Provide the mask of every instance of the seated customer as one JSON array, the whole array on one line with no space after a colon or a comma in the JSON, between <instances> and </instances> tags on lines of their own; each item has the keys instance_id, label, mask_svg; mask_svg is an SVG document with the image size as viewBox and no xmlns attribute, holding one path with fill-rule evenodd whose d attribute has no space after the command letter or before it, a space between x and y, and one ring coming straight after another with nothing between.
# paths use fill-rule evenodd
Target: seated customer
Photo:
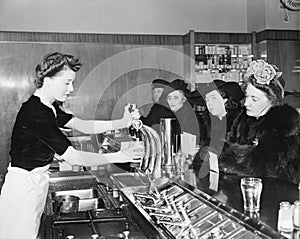
<instances>
[{"instance_id":1,"label":"seated customer","mask_svg":"<svg viewBox=\"0 0 300 239\"><path fill-rule=\"evenodd\" d=\"M280 103L284 93L283 87L284 82L277 67L269 64L262 60L252 61L247 70L243 85L246 94L244 111L238 116L234 122L226 147L219 159L220 170L226 173L234 173L242 175L261 176L267 176L279 178L292 182L298 183L300 179L300 124L299 113L292 107L286 104Z\"/></svg>"},{"instance_id":2,"label":"seated customer","mask_svg":"<svg viewBox=\"0 0 300 239\"><path fill-rule=\"evenodd\" d=\"M245 97L240 87L237 82L225 82L221 80L216 80L207 86L204 90L204 97L207 107L209 113L209 117L204 118L207 129L206 141L205 143L215 150L218 155L221 151L227 135L230 131L234 120L241 111L241 106L240 101Z\"/></svg>"},{"instance_id":3,"label":"seated customer","mask_svg":"<svg viewBox=\"0 0 300 239\"><path fill-rule=\"evenodd\" d=\"M189 133L195 135L197 139L197 143L199 144L200 138L200 124L199 119L193 109L192 104L188 100L189 95L190 97L190 92L187 87L189 85L182 80L177 79L173 81L166 87L162 97L167 102L170 109L173 113L173 117L175 116L178 121L178 133L182 133L184 132Z\"/></svg>"},{"instance_id":4,"label":"seated customer","mask_svg":"<svg viewBox=\"0 0 300 239\"><path fill-rule=\"evenodd\" d=\"M167 118L172 117L172 113L168 107L167 108L166 102L163 102L160 100L164 90L164 88L170 83L162 79L156 79L152 81L152 95L153 103L154 103L146 117L141 116L140 119L143 123L144 124L153 128L157 130L159 129L160 121L161 118Z\"/></svg>"},{"instance_id":5,"label":"seated customer","mask_svg":"<svg viewBox=\"0 0 300 239\"><path fill-rule=\"evenodd\" d=\"M206 105L208 110L208 114L203 114L204 126L201 131L201 137L202 139L199 152L196 155L193 162L193 166L196 173L197 173L204 160L208 161L208 151L215 152L218 156L222 152L223 148L228 132L230 132L234 120L241 111L241 106L240 101L245 97L238 83L234 82L227 82L220 80L215 80L209 84L205 87L200 88L198 94L200 98L200 92L204 97Z\"/></svg>"}]
</instances>

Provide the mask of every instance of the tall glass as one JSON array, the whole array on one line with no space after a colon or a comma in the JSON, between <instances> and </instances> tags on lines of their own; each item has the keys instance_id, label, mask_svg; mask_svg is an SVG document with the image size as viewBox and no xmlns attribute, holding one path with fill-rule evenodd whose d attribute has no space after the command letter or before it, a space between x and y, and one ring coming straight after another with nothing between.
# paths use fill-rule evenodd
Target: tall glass
<instances>
[{"instance_id":1,"label":"tall glass","mask_svg":"<svg viewBox=\"0 0 300 239\"><path fill-rule=\"evenodd\" d=\"M246 178L242 178L241 180L241 184L240 184L243 197L243 199L244 211L249 212L259 212L260 210L260 201L262 189L262 180L259 178L248 177Z\"/></svg>"}]
</instances>

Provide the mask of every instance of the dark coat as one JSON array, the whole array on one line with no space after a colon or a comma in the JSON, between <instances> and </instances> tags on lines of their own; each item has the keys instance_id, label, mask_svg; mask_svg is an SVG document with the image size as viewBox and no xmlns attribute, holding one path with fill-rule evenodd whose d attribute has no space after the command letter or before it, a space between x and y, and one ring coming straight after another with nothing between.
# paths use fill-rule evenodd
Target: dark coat
<instances>
[{"instance_id":1,"label":"dark coat","mask_svg":"<svg viewBox=\"0 0 300 239\"><path fill-rule=\"evenodd\" d=\"M186 132L187 133L195 135L197 138L197 144L201 143L200 142L200 135L201 127L203 123L198 114L196 114L192 107L190 103L186 101L180 109L174 113L178 123L177 132L180 133Z\"/></svg>"},{"instance_id":2,"label":"dark coat","mask_svg":"<svg viewBox=\"0 0 300 239\"><path fill-rule=\"evenodd\" d=\"M203 117L205 126L205 130L203 132L202 136L203 142L202 140L202 145L207 146L213 151L219 155L222 152L223 146L232 127L234 121L241 112L241 108L240 107L235 109L229 110L225 117L224 116L221 120L217 117L210 114L206 115Z\"/></svg>"},{"instance_id":3,"label":"dark coat","mask_svg":"<svg viewBox=\"0 0 300 239\"><path fill-rule=\"evenodd\" d=\"M160 120L163 118L174 118L174 114L173 113L165 104L160 101L160 102L153 104L147 116L145 117L141 116L140 119L143 123L144 124L152 128L158 133L160 133Z\"/></svg>"},{"instance_id":4,"label":"dark coat","mask_svg":"<svg viewBox=\"0 0 300 239\"><path fill-rule=\"evenodd\" d=\"M257 119L246 115L246 112L242 112L236 119L233 125L229 139L219 159L220 170L226 173L234 173L242 175L265 176L280 178L291 182L298 183L300 179L300 121L299 114L296 109L286 104L275 106L268 111L267 114Z\"/></svg>"},{"instance_id":5,"label":"dark coat","mask_svg":"<svg viewBox=\"0 0 300 239\"><path fill-rule=\"evenodd\" d=\"M229 110L225 117L221 119L212 115L208 113L202 116L203 122L201 129L201 139L199 152L195 156L193 162L193 166L196 173L198 172L203 162L208 160L208 151L214 152L219 156L222 151L228 135L231 130L234 121L241 112L241 108L239 106L238 108Z\"/></svg>"},{"instance_id":6,"label":"dark coat","mask_svg":"<svg viewBox=\"0 0 300 239\"><path fill-rule=\"evenodd\" d=\"M140 118L143 123L144 124L151 127L151 126L155 125L160 124L160 119L163 118L170 118L174 117L174 115L173 113L168 107L161 103L155 103L151 108L147 116L145 117L141 116Z\"/></svg>"}]
</instances>

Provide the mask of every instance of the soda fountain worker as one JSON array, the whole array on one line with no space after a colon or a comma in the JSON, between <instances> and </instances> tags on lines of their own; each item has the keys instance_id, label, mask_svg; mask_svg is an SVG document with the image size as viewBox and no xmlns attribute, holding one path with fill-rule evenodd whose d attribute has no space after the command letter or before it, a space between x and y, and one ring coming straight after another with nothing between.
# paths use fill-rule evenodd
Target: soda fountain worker
<instances>
[{"instance_id":1,"label":"soda fountain worker","mask_svg":"<svg viewBox=\"0 0 300 239\"><path fill-rule=\"evenodd\" d=\"M247 70L243 85L246 96L244 106L244 110L236 119L233 124L227 146L220 157L220 169L226 173L236 173L241 175L266 176L280 178L291 182L298 183L300 179L300 123L299 114L296 109L286 104L281 103L284 93L284 82L277 67L262 60L252 61Z\"/></svg>"},{"instance_id":2,"label":"soda fountain worker","mask_svg":"<svg viewBox=\"0 0 300 239\"><path fill-rule=\"evenodd\" d=\"M165 87L170 83L162 79L156 79L152 81L152 95L153 105L150 110L147 116L145 117L141 116L140 118L143 123L144 124L153 128L157 130L158 131L159 130L160 120L162 118L168 118L173 116L172 111L167 107L166 102L161 100L161 95L163 94Z\"/></svg>"},{"instance_id":3,"label":"soda fountain worker","mask_svg":"<svg viewBox=\"0 0 300 239\"><path fill-rule=\"evenodd\" d=\"M105 155L87 152L77 151L72 147L70 142L64 134L60 131L59 127L66 127L80 131L89 134L95 134L114 129L126 127L130 125L132 120L138 118L140 114L135 109L131 114L128 109L129 105L125 107L125 111L122 119L111 121L92 120L88 121L80 119L70 114L64 112L58 105L56 101L64 102L73 90L73 83L76 76L76 72L80 69L82 65L78 59L71 55L56 52L45 55L35 69L36 76L34 81L36 88L34 93L21 107L18 113L12 133L10 154L11 160L1 193L0 200L0 239L15 239L20 238L33 239L37 238L40 223L40 219L45 205L49 183L49 175L47 171L54 157L59 157L70 164L83 165L88 166L118 162L130 161L134 158L121 152ZM133 154L129 149L126 153Z\"/></svg>"}]
</instances>

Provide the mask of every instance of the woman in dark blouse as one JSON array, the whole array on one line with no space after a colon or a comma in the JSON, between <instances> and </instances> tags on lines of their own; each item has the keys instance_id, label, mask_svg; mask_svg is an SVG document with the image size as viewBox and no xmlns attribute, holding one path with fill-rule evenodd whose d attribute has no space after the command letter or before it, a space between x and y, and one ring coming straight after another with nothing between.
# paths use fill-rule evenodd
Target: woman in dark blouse
<instances>
[{"instance_id":1,"label":"woman in dark blouse","mask_svg":"<svg viewBox=\"0 0 300 239\"><path fill-rule=\"evenodd\" d=\"M22 106L18 113L12 133L10 156L11 154L11 160L0 195L0 239L15 239L20 238L33 239L37 237L40 223L40 218L45 206L49 183L49 175L47 171L54 157L58 158L65 161L71 165L81 165L88 166L120 162L128 162L142 155L134 155L130 149L126 152L119 152L105 155L75 150L65 135L60 131L59 127L65 127L74 129L87 134L95 134L115 129L128 127L134 119L139 117L138 111L134 109L130 114L129 109L129 105L125 106L125 111L122 119L111 121L91 120L89 121L80 119L63 111L56 101L64 102L73 90L73 83L75 79L76 73L81 67L82 64L74 56L55 52L56 53L47 54L35 68L36 76L35 81L36 91Z\"/></svg>"}]
</instances>

